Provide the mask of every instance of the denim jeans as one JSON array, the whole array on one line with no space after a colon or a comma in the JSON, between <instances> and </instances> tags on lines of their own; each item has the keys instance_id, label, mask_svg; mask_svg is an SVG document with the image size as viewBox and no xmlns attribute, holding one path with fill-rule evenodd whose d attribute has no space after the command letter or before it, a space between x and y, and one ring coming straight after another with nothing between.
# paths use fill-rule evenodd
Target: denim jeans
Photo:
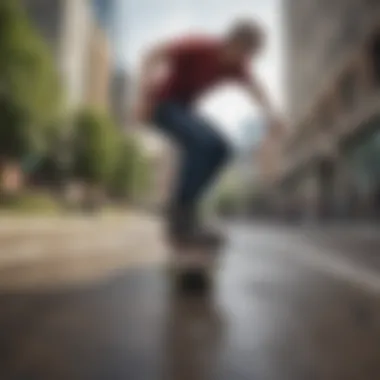
<instances>
[{"instance_id":1,"label":"denim jeans","mask_svg":"<svg viewBox=\"0 0 380 380\"><path fill-rule=\"evenodd\" d=\"M157 127L175 143L179 149L180 153L180 164L173 195L171 201L173 206L186 207L195 207L202 196L228 159L230 154L230 146L221 134L202 118L194 113L191 108L174 101L167 101L158 105L155 111L153 120Z\"/></svg>"}]
</instances>

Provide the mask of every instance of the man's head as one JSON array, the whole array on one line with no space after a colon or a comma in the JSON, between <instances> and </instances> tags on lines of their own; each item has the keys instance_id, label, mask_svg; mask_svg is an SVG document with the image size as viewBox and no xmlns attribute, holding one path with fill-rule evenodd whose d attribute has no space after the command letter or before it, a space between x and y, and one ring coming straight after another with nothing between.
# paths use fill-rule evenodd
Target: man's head
<instances>
[{"instance_id":1,"label":"man's head","mask_svg":"<svg viewBox=\"0 0 380 380\"><path fill-rule=\"evenodd\" d=\"M236 21L230 28L225 37L225 47L226 57L232 62L238 62L245 59L248 59L258 54L262 49L265 42L265 35L263 30L255 20L241 19Z\"/></svg>"}]
</instances>

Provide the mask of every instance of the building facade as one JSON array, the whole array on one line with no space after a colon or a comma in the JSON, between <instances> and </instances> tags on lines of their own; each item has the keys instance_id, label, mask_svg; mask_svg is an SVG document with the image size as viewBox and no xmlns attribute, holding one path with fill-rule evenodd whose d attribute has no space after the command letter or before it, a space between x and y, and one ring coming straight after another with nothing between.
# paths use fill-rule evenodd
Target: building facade
<instances>
[{"instance_id":1,"label":"building facade","mask_svg":"<svg viewBox=\"0 0 380 380\"><path fill-rule=\"evenodd\" d=\"M92 3L92 7L95 17L99 23L100 26L110 34L112 34L115 23L116 7L116 0L90 0Z\"/></svg>"},{"instance_id":2,"label":"building facade","mask_svg":"<svg viewBox=\"0 0 380 380\"><path fill-rule=\"evenodd\" d=\"M91 18L91 9L87 0L21 0L31 21L50 45L52 51L58 67L65 90L68 108L75 107L85 100L86 77L85 72L87 68L87 48L90 36Z\"/></svg>"},{"instance_id":3,"label":"building facade","mask_svg":"<svg viewBox=\"0 0 380 380\"><path fill-rule=\"evenodd\" d=\"M96 108L107 109L110 104L110 92L112 65L112 54L108 34L106 28L112 24L110 19L112 1L103 2L90 0L22 0L26 10L31 20L49 44L51 48L59 70L64 88L69 109L75 108L83 104L87 104Z\"/></svg>"},{"instance_id":4,"label":"building facade","mask_svg":"<svg viewBox=\"0 0 380 380\"><path fill-rule=\"evenodd\" d=\"M130 79L127 71L123 69L115 69L112 74L110 88L110 107L112 115L114 119L120 128L126 129L130 129L132 126L130 115L130 106L129 102L130 98L129 94L130 90Z\"/></svg>"},{"instance_id":5,"label":"building facade","mask_svg":"<svg viewBox=\"0 0 380 380\"><path fill-rule=\"evenodd\" d=\"M278 180L289 205L298 205L299 211L309 218L333 216L375 216L380 214L380 2L376 0L350 0L344 1L312 0L284 0L284 13L286 34L287 68L287 86L288 104L293 128L293 132L283 148Z\"/></svg>"},{"instance_id":6,"label":"building facade","mask_svg":"<svg viewBox=\"0 0 380 380\"><path fill-rule=\"evenodd\" d=\"M85 100L86 104L104 111L109 109L111 101L109 92L111 80L112 64L112 59L108 37L102 28L93 20L91 23L89 41L87 51L87 62L88 62L85 80L85 93L86 91Z\"/></svg>"}]
</instances>

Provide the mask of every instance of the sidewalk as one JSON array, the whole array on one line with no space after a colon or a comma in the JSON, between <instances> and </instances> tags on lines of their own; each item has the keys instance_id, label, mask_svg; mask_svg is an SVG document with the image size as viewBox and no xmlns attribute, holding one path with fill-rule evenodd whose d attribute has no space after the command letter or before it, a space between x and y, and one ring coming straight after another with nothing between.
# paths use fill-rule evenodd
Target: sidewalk
<instances>
[{"instance_id":1,"label":"sidewalk","mask_svg":"<svg viewBox=\"0 0 380 380\"><path fill-rule=\"evenodd\" d=\"M369 269L380 271L380 227L375 225L355 224L350 225L334 225L318 228L302 229L301 235L305 240L317 245L325 248L332 253L349 259L359 266Z\"/></svg>"},{"instance_id":2,"label":"sidewalk","mask_svg":"<svg viewBox=\"0 0 380 380\"><path fill-rule=\"evenodd\" d=\"M84 256L89 257L107 254L108 256L114 252L120 251L131 254L132 247L135 252L138 246L139 257L148 245L159 245L160 241L159 228L159 221L147 215L134 213L123 215L90 216L42 217L0 217L0 267L2 268L10 266L60 258Z\"/></svg>"},{"instance_id":3,"label":"sidewalk","mask_svg":"<svg viewBox=\"0 0 380 380\"><path fill-rule=\"evenodd\" d=\"M262 222L253 221L249 223L235 223L238 225L244 225L251 231L259 231L259 233L271 230L275 232L274 235L279 239L284 236L298 241L302 241L306 246L316 247L322 251L327 252L330 256L349 260L352 264L365 269L370 269L380 273L380 226L375 224L361 223L327 223L323 225L303 224L294 225L294 224Z\"/></svg>"}]
</instances>

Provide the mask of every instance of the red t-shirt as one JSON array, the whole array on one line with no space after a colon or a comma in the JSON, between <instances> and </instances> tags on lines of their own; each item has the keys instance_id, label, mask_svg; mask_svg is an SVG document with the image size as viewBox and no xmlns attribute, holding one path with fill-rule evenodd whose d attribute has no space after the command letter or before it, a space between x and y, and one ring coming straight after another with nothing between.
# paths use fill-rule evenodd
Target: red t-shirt
<instances>
[{"instance_id":1,"label":"red t-shirt","mask_svg":"<svg viewBox=\"0 0 380 380\"><path fill-rule=\"evenodd\" d=\"M220 60L222 44L219 40L208 37L188 37L167 45L166 49L169 59L169 74L158 87L155 92L155 98L157 102L165 100L177 100L189 104L197 100L204 92L209 90L215 85L224 81L233 80L245 83L249 82L249 77L246 62L242 62L233 66L227 65Z\"/></svg>"}]
</instances>

